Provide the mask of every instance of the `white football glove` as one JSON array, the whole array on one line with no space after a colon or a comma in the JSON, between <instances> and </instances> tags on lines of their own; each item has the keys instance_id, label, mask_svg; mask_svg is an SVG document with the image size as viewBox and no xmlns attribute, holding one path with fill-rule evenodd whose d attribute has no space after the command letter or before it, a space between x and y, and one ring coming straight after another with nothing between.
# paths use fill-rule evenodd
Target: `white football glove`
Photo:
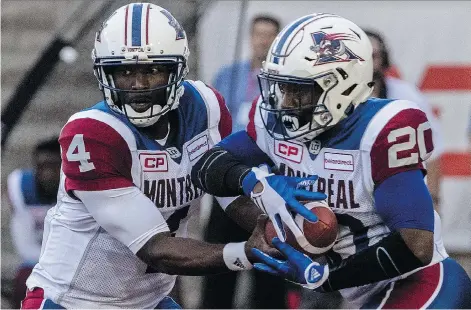
<instances>
[{"instance_id":1,"label":"white football glove","mask_svg":"<svg viewBox=\"0 0 471 310\"><path fill-rule=\"evenodd\" d=\"M282 241L286 241L286 234L283 227L283 221L292 232L300 246L308 246L309 244L300 228L296 224L289 210L299 214L311 222L315 222L318 220L316 215L309 210L301 203L296 199L309 200L322 200L326 199L326 195L318 192L312 192L298 187L307 187L312 184L317 180L318 176L311 176L306 178L282 176L273 174L265 164L258 168L254 167L243 180L242 185L244 193L251 198L254 202L263 212L267 214L274 225L277 235ZM259 181L263 187L262 192L256 193L253 192L254 187Z\"/></svg>"}]
</instances>

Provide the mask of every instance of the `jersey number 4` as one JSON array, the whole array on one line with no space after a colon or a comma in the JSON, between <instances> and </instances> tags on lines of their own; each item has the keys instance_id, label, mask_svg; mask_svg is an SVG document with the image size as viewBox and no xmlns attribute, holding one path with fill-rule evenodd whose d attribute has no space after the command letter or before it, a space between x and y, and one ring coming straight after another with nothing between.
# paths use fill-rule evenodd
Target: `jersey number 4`
<instances>
[{"instance_id":1,"label":"jersey number 4","mask_svg":"<svg viewBox=\"0 0 471 310\"><path fill-rule=\"evenodd\" d=\"M86 151L83 136L83 134L76 134L73 138L68 149L66 154L67 160L71 162L78 161L80 162L79 168L80 172L86 172L95 169L95 167L93 163L89 161L90 159L90 153Z\"/></svg>"},{"instance_id":2,"label":"jersey number 4","mask_svg":"<svg viewBox=\"0 0 471 310\"><path fill-rule=\"evenodd\" d=\"M407 137L407 141L395 144L392 145L388 150L388 158L389 168L401 167L406 165L417 164L419 161L419 156L421 160L426 160L431 155L433 148L427 153L425 138L425 131L431 130L430 124L427 121L419 125L416 130L410 126L405 127L393 130L390 132L387 138L389 143L394 143L400 138L405 139L402 137ZM398 152L413 151L407 156L398 158ZM418 152L413 152L414 148L415 150L418 144Z\"/></svg>"}]
</instances>

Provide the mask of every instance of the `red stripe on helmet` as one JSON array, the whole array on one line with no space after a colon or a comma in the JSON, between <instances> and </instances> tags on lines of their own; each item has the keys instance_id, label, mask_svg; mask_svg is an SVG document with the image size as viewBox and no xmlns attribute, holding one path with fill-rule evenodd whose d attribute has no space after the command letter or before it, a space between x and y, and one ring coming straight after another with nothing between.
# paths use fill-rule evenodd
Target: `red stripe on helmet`
<instances>
[{"instance_id":1,"label":"red stripe on helmet","mask_svg":"<svg viewBox=\"0 0 471 310\"><path fill-rule=\"evenodd\" d=\"M129 5L127 5L125 9L125 30L124 28L125 33L124 38L124 44L126 47L127 43L127 36L128 20L128 13Z\"/></svg>"},{"instance_id":2,"label":"red stripe on helmet","mask_svg":"<svg viewBox=\"0 0 471 310\"><path fill-rule=\"evenodd\" d=\"M146 14L146 45L150 44L149 43L149 30L148 32L149 26L149 18L150 8L150 4L148 4Z\"/></svg>"}]
</instances>

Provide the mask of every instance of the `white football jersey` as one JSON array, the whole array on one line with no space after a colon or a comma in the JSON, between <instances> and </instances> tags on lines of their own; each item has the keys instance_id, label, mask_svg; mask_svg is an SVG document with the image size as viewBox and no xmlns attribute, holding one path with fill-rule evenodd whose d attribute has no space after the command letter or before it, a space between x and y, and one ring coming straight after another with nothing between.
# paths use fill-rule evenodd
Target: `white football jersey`
<instances>
[{"instance_id":1,"label":"white football jersey","mask_svg":"<svg viewBox=\"0 0 471 310\"><path fill-rule=\"evenodd\" d=\"M327 194L327 203L336 215L339 226L338 239L332 249L326 255L331 267L339 266L341 261L375 243L391 233L376 210L373 193L376 185L390 176L400 172L424 168L422 162L428 158L433 150L432 134L430 125L424 112L413 102L402 100L382 100L373 98L358 106L350 116L309 143L274 140L265 129L260 113L265 113L258 108L261 98L252 108L247 132L254 140L262 151L267 154L283 175L303 177L318 174L318 179L310 189ZM375 294L387 284L390 280L355 288L341 290L342 295L352 303L360 306L366 298ZM435 244L432 264L439 262L448 256L443 245L439 217L435 211L434 239ZM270 121L269 116L265 114L264 119Z\"/></svg>"},{"instance_id":2,"label":"white football jersey","mask_svg":"<svg viewBox=\"0 0 471 310\"><path fill-rule=\"evenodd\" d=\"M45 230L40 259L27 282L28 288L43 287L45 297L67 308L154 308L173 288L176 277L156 272L137 257L130 248L113 237L98 224L85 205L73 195L73 190L90 191L100 191L136 186L154 203L166 221L170 232L176 236L185 237L188 217L197 211L203 192L195 187L190 178L191 168L201 155L231 131L231 120L222 98L219 94L201 82L185 81L185 90L177 110L170 112L173 116L169 116L171 127L170 133L163 146L143 135L123 115L113 111L103 102L73 115L62 130L60 138L63 162L61 182L57 205L48 212L45 222ZM124 217L130 217L126 212L117 210Z\"/></svg>"},{"instance_id":3,"label":"white football jersey","mask_svg":"<svg viewBox=\"0 0 471 310\"><path fill-rule=\"evenodd\" d=\"M38 188L33 170L25 169L15 169L8 177L7 183L8 191L8 197L13 210L10 226L12 240L15 247L16 251L22 260L22 264L32 266L37 263L39 257L43 233L44 219L48 210L54 206L55 199L49 203L42 202L40 192Z\"/></svg>"}]
</instances>

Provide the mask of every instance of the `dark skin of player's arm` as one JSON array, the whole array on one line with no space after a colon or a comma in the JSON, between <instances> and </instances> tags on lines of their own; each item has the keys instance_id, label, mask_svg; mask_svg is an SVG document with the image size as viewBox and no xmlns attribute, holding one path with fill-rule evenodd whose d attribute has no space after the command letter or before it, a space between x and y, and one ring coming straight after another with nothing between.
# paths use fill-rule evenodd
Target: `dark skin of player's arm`
<instances>
[{"instance_id":1,"label":"dark skin of player's arm","mask_svg":"<svg viewBox=\"0 0 471 310\"><path fill-rule=\"evenodd\" d=\"M406 228L398 229L404 241L413 254L425 265L428 265L431 261L433 256L434 242L434 236L433 232L424 230Z\"/></svg>"},{"instance_id":2,"label":"dark skin of player's arm","mask_svg":"<svg viewBox=\"0 0 471 310\"><path fill-rule=\"evenodd\" d=\"M202 275L222 273L228 271L223 259L223 249L226 244L212 244L205 242L188 238L172 237L169 232L156 234L136 253L139 258L159 272L178 275ZM251 262L255 262L250 249L254 247L272 255L279 256L278 251L267 244L264 235L264 228L268 218L266 215L259 216L261 213L257 207L252 203L248 197L238 197L226 210L227 214L237 222L241 226L249 231L253 230L252 234L245 246L245 251L248 258Z\"/></svg>"},{"instance_id":3,"label":"dark skin of player's arm","mask_svg":"<svg viewBox=\"0 0 471 310\"><path fill-rule=\"evenodd\" d=\"M440 202L439 195L440 191L441 175L441 170L440 159L435 159L433 160L429 160L427 164L427 186L432 197L434 208L438 213L439 207Z\"/></svg>"},{"instance_id":4,"label":"dark skin of player's arm","mask_svg":"<svg viewBox=\"0 0 471 310\"><path fill-rule=\"evenodd\" d=\"M252 201L249 197L244 196L240 196L235 200L226 208L225 213L237 224L246 231L251 232L254 230L257 224L257 218L263 213Z\"/></svg>"},{"instance_id":5,"label":"dark skin of player's arm","mask_svg":"<svg viewBox=\"0 0 471 310\"><path fill-rule=\"evenodd\" d=\"M155 234L136 254L142 261L151 266L159 272L168 274L179 275L199 275L223 273L228 271L223 259L223 252L224 244L212 244L192 239L176 237L172 237L169 232Z\"/></svg>"}]
</instances>

